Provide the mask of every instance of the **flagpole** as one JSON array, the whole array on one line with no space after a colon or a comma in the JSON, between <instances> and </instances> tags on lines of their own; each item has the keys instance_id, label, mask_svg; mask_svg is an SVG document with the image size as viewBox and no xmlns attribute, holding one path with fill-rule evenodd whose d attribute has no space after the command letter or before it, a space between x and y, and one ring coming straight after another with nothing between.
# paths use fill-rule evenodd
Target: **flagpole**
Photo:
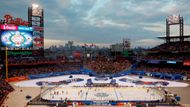
<instances>
[{"instance_id":1,"label":"flagpole","mask_svg":"<svg viewBox=\"0 0 190 107\"><path fill-rule=\"evenodd\" d=\"M8 56L7 52L8 54L7 50L8 50L6 46L5 54L6 60L5 64L6 62L6 79L8 79Z\"/></svg>"}]
</instances>

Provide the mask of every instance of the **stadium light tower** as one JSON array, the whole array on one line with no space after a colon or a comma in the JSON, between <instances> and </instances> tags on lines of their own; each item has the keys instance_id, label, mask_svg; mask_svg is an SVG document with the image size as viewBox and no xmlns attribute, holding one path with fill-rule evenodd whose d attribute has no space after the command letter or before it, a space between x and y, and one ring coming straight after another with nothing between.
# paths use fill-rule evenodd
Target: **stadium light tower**
<instances>
[{"instance_id":1,"label":"stadium light tower","mask_svg":"<svg viewBox=\"0 0 190 107\"><path fill-rule=\"evenodd\" d=\"M33 49L34 53L40 53L39 56L43 56L44 54L44 50L43 52L44 48L44 11L42 7L40 5L36 4L32 4L28 9L28 18L29 26L33 27Z\"/></svg>"},{"instance_id":2,"label":"stadium light tower","mask_svg":"<svg viewBox=\"0 0 190 107\"><path fill-rule=\"evenodd\" d=\"M32 4L32 7L36 9L37 8L40 6L37 4Z\"/></svg>"}]
</instances>

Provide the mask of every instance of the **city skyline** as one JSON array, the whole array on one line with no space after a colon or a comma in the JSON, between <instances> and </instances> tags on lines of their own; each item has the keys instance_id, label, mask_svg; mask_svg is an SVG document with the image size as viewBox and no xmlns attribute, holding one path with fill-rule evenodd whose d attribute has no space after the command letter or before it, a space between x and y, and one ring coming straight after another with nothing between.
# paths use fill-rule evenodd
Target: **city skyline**
<instances>
[{"instance_id":1,"label":"city skyline","mask_svg":"<svg viewBox=\"0 0 190 107\"><path fill-rule=\"evenodd\" d=\"M109 46L109 45L121 42L123 38L130 38L132 47L136 47L140 46L144 47L151 46L155 46L163 42L155 37L161 36L165 36L165 19L170 15L175 14L179 14L184 17L184 34L189 36L190 32L190 15L189 8L190 2L187 0L161 0L157 1L153 0L142 1L136 0L102 0L52 0L47 2L47 0L20 0L16 1L12 0L2 0L0 6L1 7L0 14L1 20L5 14L10 14L15 17L19 17L27 20L27 16L28 6L30 6L34 3L39 4L44 10L45 26L45 46L46 48L52 45L62 45L71 40L80 45L85 44L89 44L93 43L99 46ZM174 26L171 30L171 35L178 35L178 27Z\"/></svg>"}]
</instances>

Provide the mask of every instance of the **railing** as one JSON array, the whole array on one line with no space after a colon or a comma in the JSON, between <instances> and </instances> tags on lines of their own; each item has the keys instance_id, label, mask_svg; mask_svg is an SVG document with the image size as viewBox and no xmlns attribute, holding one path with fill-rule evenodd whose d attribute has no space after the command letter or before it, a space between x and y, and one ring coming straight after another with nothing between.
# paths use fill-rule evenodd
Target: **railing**
<instances>
[{"instance_id":1,"label":"railing","mask_svg":"<svg viewBox=\"0 0 190 107\"><path fill-rule=\"evenodd\" d=\"M57 85L54 87L48 88L41 93L40 92L40 96L43 100L43 96L44 96L48 93L50 92L50 98L51 96L51 90L55 89L60 86L58 85Z\"/></svg>"},{"instance_id":2,"label":"railing","mask_svg":"<svg viewBox=\"0 0 190 107\"><path fill-rule=\"evenodd\" d=\"M3 97L0 101L0 107L2 105L8 94L4 95Z\"/></svg>"}]
</instances>

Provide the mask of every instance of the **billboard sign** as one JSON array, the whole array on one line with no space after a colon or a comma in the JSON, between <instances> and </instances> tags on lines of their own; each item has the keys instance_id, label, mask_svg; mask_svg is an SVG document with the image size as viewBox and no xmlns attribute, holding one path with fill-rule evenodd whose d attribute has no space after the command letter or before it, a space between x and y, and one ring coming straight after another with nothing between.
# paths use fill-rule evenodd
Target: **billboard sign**
<instances>
[{"instance_id":1,"label":"billboard sign","mask_svg":"<svg viewBox=\"0 0 190 107\"><path fill-rule=\"evenodd\" d=\"M3 26L2 24L0 28L4 30L18 30L18 26L10 25L4 24Z\"/></svg>"},{"instance_id":2,"label":"billboard sign","mask_svg":"<svg viewBox=\"0 0 190 107\"><path fill-rule=\"evenodd\" d=\"M18 51L10 51L9 50L8 55L16 56L21 55L32 55L32 51L20 51L16 50Z\"/></svg>"},{"instance_id":3,"label":"billboard sign","mask_svg":"<svg viewBox=\"0 0 190 107\"><path fill-rule=\"evenodd\" d=\"M10 24L17 25L17 26L21 25L28 26L29 24L29 22L24 20L21 18L15 18L8 14L4 16L5 22L5 23Z\"/></svg>"},{"instance_id":4,"label":"billboard sign","mask_svg":"<svg viewBox=\"0 0 190 107\"><path fill-rule=\"evenodd\" d=\"M160 62L160 60L148 60L148 63L153 64L159 64Z\"/></svg>"},{"instance_id":5,"label":"billboard sign","mask_svg":"<svg viewBox=\"0 0 190 107\"><path fill-rule=\"evenodd\" d=\"M1 32L1 40L2 46L5 46L9 48L31 48L33 43L32 34L32 32L22 31L5 30Z\"/></svg>"},{"instance_id":6,"label":"billboard sign","mask_svg":"<svg viewBox=\"0 0 190 107\"><path fill-rule=\"evenodd\" d=\"M176 61L167 61L168 64L176 64Z\"/></svg>"},{"instance_id":7,"label":"billboard sign","mask_svg":"<svg viewBox=\"0 0 190 107\"><path fill-rule=\"evenodd\" d=\"M18 30L21 31L33 31L33 28L31 27L19 26L18 25Z\"/></svg>"},{"instance_id":8,"label":"billboard sign","mask_svg":"<svg viewBox=\"0 0 190 107\"><path fill-rule=\"evenodd\" d=\"M33 26L33 29L36 31L43 31L45 29L43 27Z\"/></svg>"},{"instance_id":9,"label":"billboard sign","mask_svg":"<svg viewBox=\"0 0 190 107\"><path fill-rule=\"evenodd\" d=\"M184 61L183 64L185 66L190 66L190 61Z\"/></svg>"},{"instance_id":10,"label":"billboard sign","mask_svg":"<svg viewBox=\"0 0 190 107\"><path fill-rule=\"evenodd\" d=\"M178 15L172 15L168 17L168 23L171 24L178 24L180 20L180 16Z\"/></svg>"},{"instance_id":11,"label":"billboard sign","mask_svg":"<svg viewBox=\"0 0 190 107\"><path fill-rule=\"evenodd\" d=\"M33 31L33 28L32 27L22 26L16 26L8 24L2 24L4 25L0 25L0 29L5 30L13 30L26 31Z\"/></svg>"},{"instance_id":12,"label":"billboard sign","mask_svg":"<svg viewBox=\"0 0 190 107\"><path fill-rule=\"evenodd\" d=\"M33 35L39 37L43 37L43 32L37 31L33 31Z\"/></svg>"}]
</instances>

